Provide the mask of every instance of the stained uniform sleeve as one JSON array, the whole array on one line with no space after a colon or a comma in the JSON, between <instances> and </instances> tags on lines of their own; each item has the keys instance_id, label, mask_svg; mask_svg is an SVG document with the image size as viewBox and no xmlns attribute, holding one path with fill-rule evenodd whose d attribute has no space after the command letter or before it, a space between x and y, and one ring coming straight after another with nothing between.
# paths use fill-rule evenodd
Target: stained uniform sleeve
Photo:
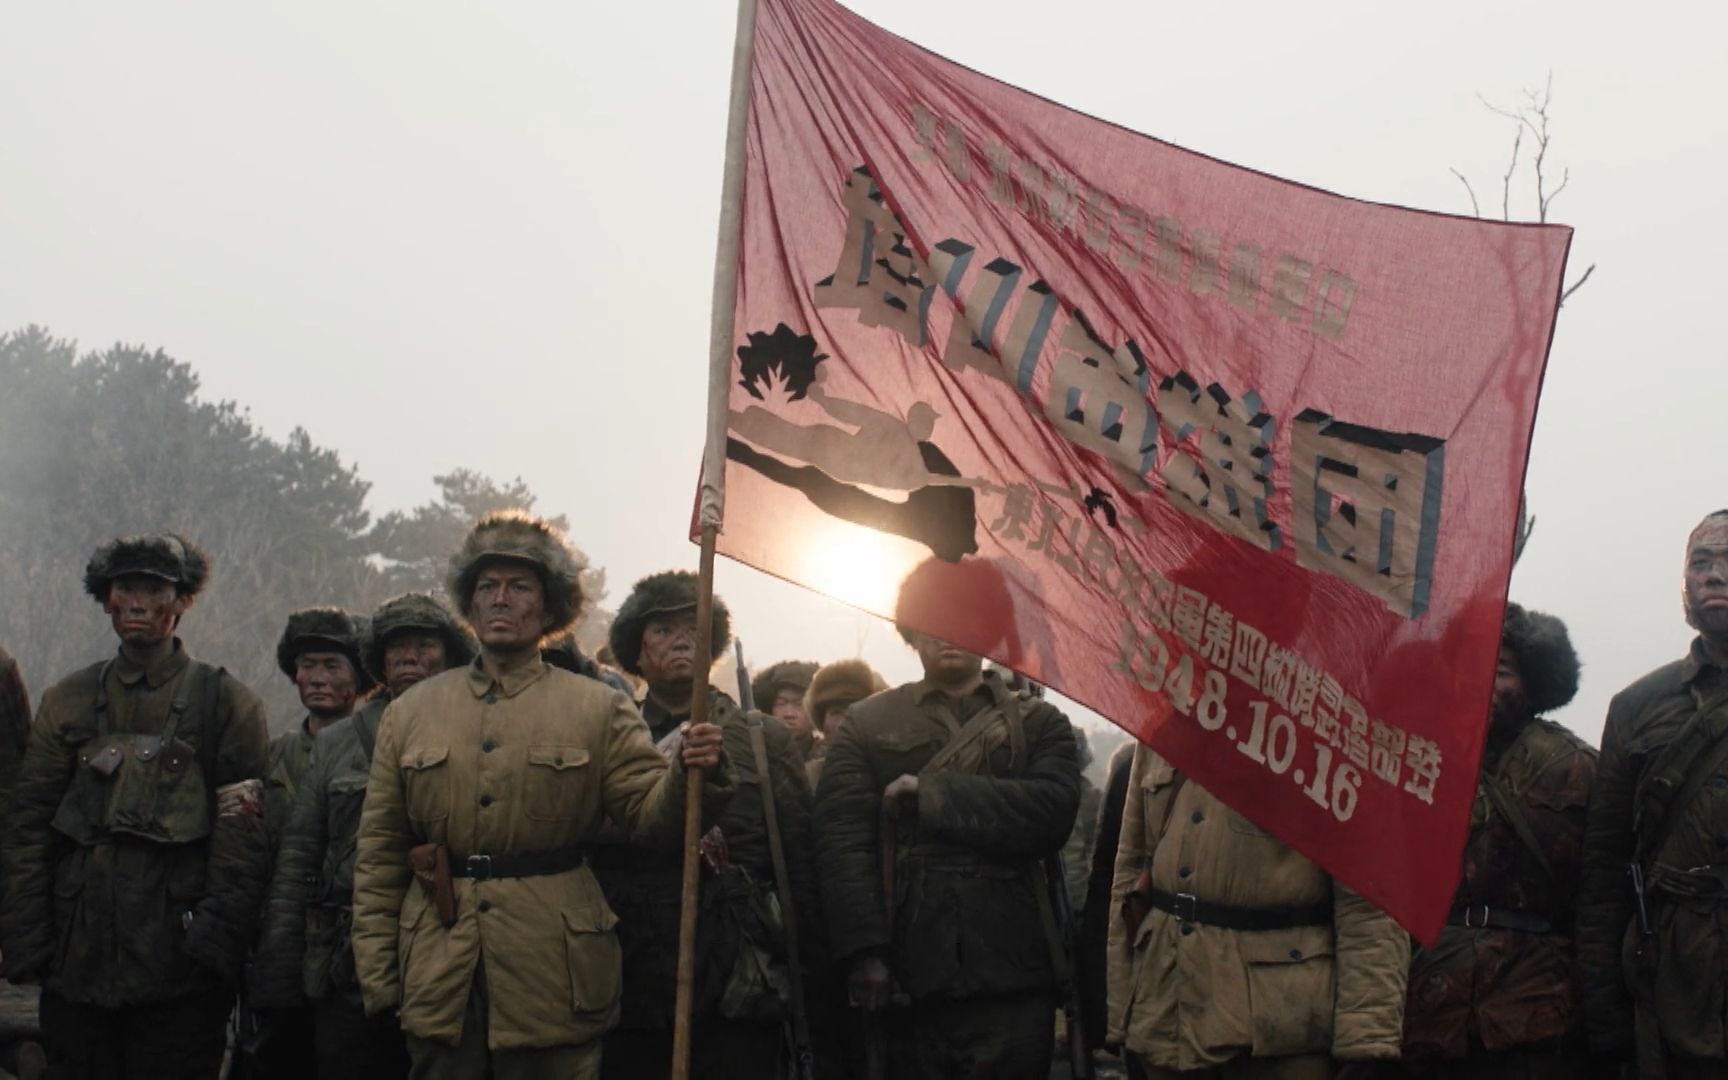
<instances>
[{"instance_id":1,"label":"stained uniform sleeve","mask_svg":"<svg viewBox=\"0 0 1728 1080\"><path fill-rule=\"evenodd\" d=\"M206 863L206 894L194 909L194 918L184 944L185 953L199 964L237 983L255 935L269 874L268 848L262 816L232 814L215 817ZM214 759L211 799L219 787L262 778L268 744L267 727L263 703L245 686L224 673L219 708L221 721Z\"/></svg>"},{"instance_id":2,"label":"stained uniform sleeve","mask_svg":"<svg viewBox=\"0 0 1728 1080\"><path fill-rule=\"evenodd\" d=\"M1123 1045L1126 1031L1126 1013L1132 990L1132 958L1134 942L1129 939L1127 925L1121 913L1123 900L1146 866L1151 852L1151 838L1147 834L1144 800L1140 794L1150 754L1145 746L1137 746L1134 752L1126 786L1109 903L1107 951L1107 1010L1106 1041L1108 1045Z\"/></svg>"},{"instance_id":3,"label":"stained uniform sleeve","mask_svg":"<svg viewBox=\"0 0 1728 1080\"><path fill-rule=\"evenodd\" d=\"M683 839L686 774L680 758L669 762L655 746L645 722L625 694L614 692L610 702L611 713L602 782L602 805L612 821L618 824L631 843L662 847L676 847ZM715 819L731 798L735 782L730 763L723 750L719 766L708 771L703 782L703 820Z\"/></svg>"},{"instance_id":4,"label":"stained uniform sleeve","mask_svg":"<svg viewBox=\"0 0 1728 1080\"><path fill-rule=\"evenodd\" d=\"M863 724L853 708L838 734L830 741L814 804L814 816L820 889L831 952L835 960L850 960L868 952L888 950L893 942L885 911L878 845L878 828L883 784L875 775L858 733Z\"/></svg>"},{"instance_id":5,"label":"stained uniform sleeve","mask_svg":"<svg viewBox=\"0 0 1728 1080\"><path fill-rule=\"evenodd\" d=\"M397 1008L401 1001L401 975L398 963L399 918L405 893L413 881L406 854L414 839L406 813L405 788L400 761L402 741L400 703L387 707L380 721L358 830L354 880L352 942L355 965L366 1012L371 1016Z\"/></svg>"},{"instance_id":6,"label":"stained uniform sleeve","mask_svg":"<svg viewBox=\"0 0 1728 1080\"><path fill-rule=\"evenodd\" d=\"M1334 880L1334 939L1336 982L1332 1053L1337 1060L1396 1060L1401 1056L1405 999L1411 953L1410 938L1387 914Z\"/></svg>"},{"instance_id":7,"label":"stained uniform sleeve","mask_svg":"<svg viewBox=\"0 0 1728 1080\"><path fill-rule=\"evenodd\" d=\"M291 1008L303 1001L302 978L306 944L305 937L306 911L312 901L328 840L328 776L331 766L330 742L321 739L315 742L307 771L282 838L268 893L264 921L253 969L250 1003L259 1008Z\"/></svg>"},{"instance_id":8,"label":"stained uniform sleeve","mask_svg":"<svg viewBox=\"0 0 1728 1080\"><path fill-rule=\"evenodd\" d=\"M1016 778L951 772L925 773L918 778L918 829L920 837L935 842L962 845L984 854L1011 857L1042 857L1062 848L1073 828L1080 800L1076 742L1068 719L1052 706L1042 705L1029 712L1025 724L1028 736L1026 769Z\"/></svg>"},{"instance_id":9,"label":"stained uniform sleeve","mask_svg":"<svg viewBox=\"0 0 1728 1080\"><path fill-rule=\"evenodd\" d=\"M1625 745L1632 717L1619 696L1610 705L1585 826L1581 877L1577 907L1576 949L1580 988L1590 1046L1595 1053L1628 1056L1633 1044L1632 1005L1623 980L1621 957L1622 940L1633 915L1633 898L1627 870L1634 846L1632 823L1636 770Z\"/></svg>"},{"instance_id":10,"label":"stained uniform sleeve","mask_svg":"<svg viewBox=\"0 0 1728 1080\"><path fill-rule=\"evenodd\" d=\"M67 704L57 687L45 694L29 735L28 748L8 808L8 823L0 842L0 858L8 891L0 917L0 953L5 977L14 982L34 982L46 974L54 953L52 882L57 846L50 824L67 787L76 761L76 742L62 736Z\"/></svg>"}]
</instances>

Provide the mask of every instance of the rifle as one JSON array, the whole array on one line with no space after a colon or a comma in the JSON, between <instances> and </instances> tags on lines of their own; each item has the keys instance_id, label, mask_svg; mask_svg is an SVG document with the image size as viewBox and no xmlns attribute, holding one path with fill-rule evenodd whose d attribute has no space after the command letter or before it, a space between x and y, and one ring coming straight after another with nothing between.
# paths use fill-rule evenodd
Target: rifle
<instances>
[{"instance_id":1,"label":"rifle","mask_svg":"<svg viewBox=\"0 0 1728 1080\"><path fill-rule=\"evenodd\" d=\"M798 923L791 890L762 728L758 720L749 724L761 792L764 821L768 837L777 895L784 923L789 986L791 997L791 1041L797 1080L814 1080L814 1058L811 1043L798 944ZM734 639L741 707L748 717L755 709L749 677L743 656L741 641Z\"/></svg>"},{"instance_id":2,"label":"rifle","mask_svg":"<svg viewBox=\"0 0 1728 1080\"><path fill-rule=\"evenodd\" d=\"M1073 1080L1092 1080L1094 1074L1091 1049L1087 1041L1080 997L1082 956L1079 929L1068 893L1061 852L1057 851L1045 859L1044 878L1062 947L1068 953L1069 963L1062 1004Z\"/></svg>"}]
</instances>

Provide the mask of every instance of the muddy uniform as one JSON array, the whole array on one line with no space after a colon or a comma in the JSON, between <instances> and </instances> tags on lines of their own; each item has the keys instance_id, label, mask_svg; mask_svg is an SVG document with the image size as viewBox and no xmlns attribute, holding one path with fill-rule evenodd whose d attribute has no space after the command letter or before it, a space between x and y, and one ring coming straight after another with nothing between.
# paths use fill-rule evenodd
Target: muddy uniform
<instances>
[{"instance_id":1,"label":"muddy uniform","mask_svg":"<svg viewBox=\"0 0 1728 1080\"><path fill-rule=\"evenodd\" d=\"M1640 1069L1653 1076L1664 1064L1672 1075L1722 1075L1728 1068L1728 894L1728 710L1728 672L1708 659L1699 640L1686 658L1654 671L1616 695L1609 709L1584 841L1584 874L1578 905L1578 951L1590 1045L1597 1053L1624 1056L1632 1051L1634 1024ZM1650 934L1641 931L1628 866L1636 859L1647 888L1643 898Z\"/></svg>"},{"instance_id":2,"label":"muddy uniform","mask_svg":"<svg viewBox=\"0 0 1728 1080\"><path fill-rule=\"evenodd\" d=\"M268 870L262 820L255 814L217 814L216 789L262 776L267 730L260 700L228 674L193 660L178 642L146 669L124 655L73 674L47 690L31 733L30 748L17 783L8 831L0 843L11 893L0 923L8 978L43 980L41 1021L54 1066L65 1076L213 1075L223 1053L224 1025L260 909Z\"/></svg>"},{"instance_id":3,"label":"muddy uniform","mask_svg":"<svg viewBox=\"0 0 1728 1080\"><path fill-rule=\"evenodd\" d=\"M600 683L536 662L493 679L478 662L427 679L387 709L380 726L359 831L354 878L353 955L368 1013L397 1009L420 1076L461 1078L499 1069L518 1075L598 1076L600 1037L618 1022L621 980L617 922L587 862L604 818L619 824L632 841L675 848L682 834L685 773L656 750L637 711L626 697ZM429 842L444 844L455 874L455 922L443 926L433 897L413 877L407 859L409 848ZM717 808L731 795L730 770L709 776L703 792Z\"/></svg>"},{"instance_id":4,"label":"muddy uniform","mask_svg":"<svg viewBox=\"0 0 1728 1080\"><path fill-rule=\"evenodd\" d=\"M1053 1044L1057 981L1042 860L1062 847L1072 830L1080 795L1075 738L1067 718L1048 703L1019 700L990 672L978 689L957 703L929 680L903 685L853 705L827 753L816 805L818 860L823 901L833 955L849 964L873 955L883 958L912 1002L913 1052L921 1078L984 1075L1006 1078L1047 1076ZM894 919L890 923L883 885L882 804L884 788L903 774L918 776L917 815L903 814L894 827ZM928 769L939 753L948 759Z\"/></svg>"},{"instance_id":5,"label":"muddy uniform","mask_svg":"<svg viewBox=\"0 0 1728 1080\"><path fill-rule=\"evenodd\" d=\"M783 930L768 912L774 877L762 804L763 792L745 715L727 695L711 689L709 720L722 728L725 752L737 778L737 792L715 822L731 868L718 874L704 866L698 919L691 1075L773 1076L782 1056L784 1007L767 1006L757 1018L744 1015L756 1009L741 999L743 966L754 962L744 951L753 943L766 948L778 964L784 964ZM605 1040L603 1075L629 1080L667 1075L670 1065L681 887L680 854L603 844L594 853L595 872L609 903L618 915L624 974L621 1026ZM800 942L806 967L820 963L818 900L815 888L808 788L785 727L772 717L761 718L792 894L802 924ZM641 707L653 739L667 739L689 717L670 713L650 698Z\"/></svg>"},{"instance_id":6,"label":"muddy uniform","mask_svg":"<svg viewBox=\"0 0 1728 1080\"><path fill-rule=\"evenodd\" d=\"M1427 1077L1575 1077L1585 1070L1581 1008L1577 998L1572 936L1586 810L1596 765L1596 752L1565 728L1547 720L1531 720L1516 729L1490 728L1452 913L1434 948L1417 951L1410 976L1404 1044L1410 1074ZM1501 805L1519 815L1526 840Z\"/></svg>"},{"instance_id":7,"label":"muddy uniform","mask_svg":"<svg viewBox=\"0 0 1728 1080\"><path fill-rule=\"evenodd\" d=\"M1399 1056L1410 947L1407 935L1375 906L1341 886L1310 860L1264 831L1194 782L1182 778L1168 761L1141 745L1131 768L1115 870L1109 950L1109 1035L1152 1077L1199 1075L1290 1077L1329 1077L1335 1059L1395 1059ZM1149 869L1152 908L1131 940L1121 913L1123 898Z\"/></svg>"}]
</instances>

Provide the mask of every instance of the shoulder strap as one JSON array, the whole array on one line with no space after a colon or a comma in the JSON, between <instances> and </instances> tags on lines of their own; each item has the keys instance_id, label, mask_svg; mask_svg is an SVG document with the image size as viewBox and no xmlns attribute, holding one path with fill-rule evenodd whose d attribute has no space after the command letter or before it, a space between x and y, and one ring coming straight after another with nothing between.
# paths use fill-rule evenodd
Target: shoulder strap
<instances>
[{"instance_id":1,"label":"shoulder strap","mask_svg":"<svg viewBox=\"0 0 1728 1080\"><path fill-rule=\"evenodd\" d=\"M112 659L103 664L97 676L97 684L94 705L96 728L96 738L99 740L108 734L108 708L109 698L107 686L107 680L112 671L115 663Z\"/></svg>"},{"instance_id":2,"label":"shoulder strap","mask_svg":"<svg viewBox=\"0 0 1728 1080\"><path fill-rule=\"evenodd\" d=\"M1012 758L1010 771L1017 774L1025 763L1025 737L1018 696L1009 693L1001 703L982 708L967 721L953 737L926 762L920 772L937 772L950 765L960 752L983 735L999 717L1007 716Z\"/></svg>"},{"instance_id":3,"label":"shoulder strap","mask_svg":"<svg viewBox=\"0 0 1728 1080\"><path fill-rule=\"evenodd\" d=\"M1521 843L1536 861L1551 884L1555 882L1554 870L1546 852L1537 837L1519 801L1507 788L1499 775L1483 777L1481 786L1487 797L1514 832Z\"/></svg>"},{"instance_id":4,"label":"shoulder strap","mask_svg":"<svg viewBox=\"0 0 1728 1080\"><path fill-rule=\"evenodd\" d=\"M1728 692L1721 693L1707 701L1694 688L1693 693L1698 711L1645 774L1668 785L1673 782L1663 772L1682 762L1689 762L1675 796L1664 803L1659 802L1660 815L1653 828L1641 829L1644 806L1643 790L1638 792L1634 824L1635 849L1634 860L1646 869L1668 840L1678 820L1678 810L1692 801L1707 781L1728 759L1728 722L1713 736L1707 721L1716 710L1728 704Z\"/></svg>"},{"instance_id":5,"label":"shoulder strap","mask_svg":"<svg viewBox=\"0 0 1728 1080\"><path fill-rule=\"evenodd\" d=\"M198 661L192 661L184 681L189 684L195 676L202 681L202 709L198 721L197 748L210 798L214 799L217 782L216 776L217 740L213 731L220 701L225 668L215 668ZM191 691L189 685L183 693L190 699Z\"/></svg>"}]
</instances>

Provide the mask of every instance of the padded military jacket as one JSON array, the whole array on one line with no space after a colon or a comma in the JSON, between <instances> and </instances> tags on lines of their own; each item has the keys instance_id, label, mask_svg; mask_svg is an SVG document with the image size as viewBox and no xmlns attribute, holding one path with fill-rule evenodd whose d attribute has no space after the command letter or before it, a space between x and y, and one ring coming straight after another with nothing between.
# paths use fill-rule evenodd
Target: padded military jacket
<instances>
[{"instance_id":1,"label":"padded military jacket","mask_svg":"<svg viewBox=\"0 0 1728 1080\"><path fill-rule=\"evenodd\" d=\"M622 1028L672 1030L682 875L682 853L619 844L621 837L611 834L594 850L593 865L603 891L620 920L618 932L623 957ZM771 887L774 877L763 808L763 790L744 713L725 693L711 689L710 721L722 728L724 750L737 781L737 790L718 817L704 824L719 828L731 866L741 868L758 887ZM816 956L819 903L816 893L809 792L787 728L772 717L759 713L792 895L798 912L807 962ZM695 1010L700 1017L714 1013L737 954L736 921L720 910L724 904L742 902L730 880L721 884L710 869L704 871L698 917ZM642 702L642 714L656 743L669 737L688 716L672 714L651 699Z\"/></svg>"},{"instance_id":2,"label":"padded military jacket","mask_svg":"<svg viewBox=\"0 0 1728 1080\"><path fill-rule=\"evenodd\" d=\"M1129 778L1112 889L1108 1002L1110 1038L1159 1069L1188 1070L1216 1067L1237 1058L1329 1054L1341 1059L1397 1059L1400 1047L1410 948L1408 936L1384 912L1332 880L1321 868L1238 813L1192 780L1181 783L1170 763L1144 745L1137 747ZM1180 920L1168 911L1151 910L1131 940L1121 911L1124 896L1148 866L1153 887L1168 894L1188 893L1205 902L1255 910L1295 908L1330 902L1334 915L1330 924L1248 932Z\"/></svg>"},{"instance_id":3,"label":"padded military jacket","mask_svg":"<svg viewBox=\"0 0 1728 1080\"><path fill-rule=\"evenodd\" d=\"M309 730L304 720L293 729L275 738L269 745L264 779L265 821L272 859L276 856L285 830L292 815L300 786L309 766L315 736Z\"/></svg>"},{"instance_id":4,"label":"padded military jacket","mask_svg":"<svg viewBox=\"0 0 1728 1080\"><path fill-rule=\"evenodd\" d=\"M455 880L456 922L443 926L431 898L410 874L408 849L427 842L446 844L452 864L463 865L470 856L532 855L590 846L608 818L633 842L674 848L682 837L685 773L660 754L630 699L604 684L536 661L494 680L477 661L425 680L385 710L378 734L359 831L354 877L353 950L366 1010L373 1014L395 1008L406 1033L453 1046L463 1035L463 1017L477 968L485 966L489 1046L493 1051L584 1044L617 1023L621 961L613 914L588 866L535 876ZM705 783L704 794L717 809L731 795L732 775L724 763Z\"/></svg>"},{"instance_id":5,"label":"padded military jacket","mask_svg":"<svg viewBox=\"0 0 1728 1080\"><path fill-rule=\"evenodd\" d=\"M1476 926L1446 925L1433 949L1419 949L1413 961L1407 1006L1405 1048L1407 1058L1460 1059L1479 1052L1502 1053L1523 1049L1551 1053L1562 1045L1582 1045L1582 1015L1578 997L1572 934L1588 801L1596 767L1596 752L1570 731L1551 721L1533 720L1507 734L1491 727L1466 841L1453 911ZM1521 814L1544 858L1534 855L1487 791L1495 782ZM1511 914L1548 923L1550 932L1482 926L1482 921Z\"/></svg>"},{"instance_id":6,"label":"padded military jacket","mask_svg":"<svg viewBox=\"0 0 1728 1080\"><path fill-rule=\"evenodd\" d=\"M252 978L252 1005L262 1008L291 1007L303 996L315 999L338 993L358 993L350 941L352 892L357 833L380 719L391 698L381 695L365 703L358 712L323 729L313 741L307 770L300 782L294 810L281 839Z\"/></svg>"},{"instance_id":7,"label":"padded military jacket","mask_svg":"<svg viewBox=\"0 0 1728 1080\"><path fill-rule=\"evenodd\" d=\"M1577 914L1578 955L1591 1048L1622 1055L1632 1047L1633 985L1642 1006L1656 1020L1667 1051L1692 1058L1728 1058L1728 932L1722 928L1727 911L1719 884L1717 895L1682 896L1657 886L1657 878L1696 870L1705 882L1728 862L1728 765L1707 776L1687 806L1675 805L1667 841L1642 859L1652 887L1647 897L1654 937L1643 941L1634 920L1634 900L1627 869L1635 848L1634 826L1642 788L1665 747L1696 721L1707 744L1728 735L1728 671L1710 660L1697 639L1687 657L1648 674L1619 693L1610 703L1584 840L1584 867ZM1701 763L1708 752L1692 755Z\"/></svg>"},{"instance_id":8,"label":"padded military jacket","mask_svg":"<svg viewBox=\"0 0 1728 1080\"><path fill-rule=\"evenodd\" d=\"M870 953L886 957L904 989L915 999L972 998L1013 993L1053 992L1056 985L1050 938L1037 895L1046 888L1042 860L1062 847L1072 831L1080 798L1075 738L1066 716L1046 702L1017 702L1020 732L1011 731L1010 693L991 672L980 687L958 703L930 681L911 682L851 706L840 732L830 740L815 804L819 877L833 956L850 962ZM919 777L916 815L904 815L896 828L895 920L889 923L884 897L881 822L883 790L902 774ZM1002 717L981 738L977 768L928 771L926 765L984 709Z\"/></svg>"},{"instance_id":9,"label":"padded military jacket","mask_svg":"<svg viewBox=\"0 0 1728 1080\"><path fill-rule=\"evenodd\" d=\"M268 870L262 819L255 815L216 816L217 788L261 777L268 736L259 699L228 674L193 661L176 640L172 651L144 668L123 655L64 678L44 694L0 846L10 891L0 922L6 974L15 981L40 978L58 994L76 1002L109 1007L160 1001L236 979L257 925ZM173 705L187 688L186 710L167 739ZM97 703L106 691L105 722L98 724Z\"/></svg>"}]
</instances>

